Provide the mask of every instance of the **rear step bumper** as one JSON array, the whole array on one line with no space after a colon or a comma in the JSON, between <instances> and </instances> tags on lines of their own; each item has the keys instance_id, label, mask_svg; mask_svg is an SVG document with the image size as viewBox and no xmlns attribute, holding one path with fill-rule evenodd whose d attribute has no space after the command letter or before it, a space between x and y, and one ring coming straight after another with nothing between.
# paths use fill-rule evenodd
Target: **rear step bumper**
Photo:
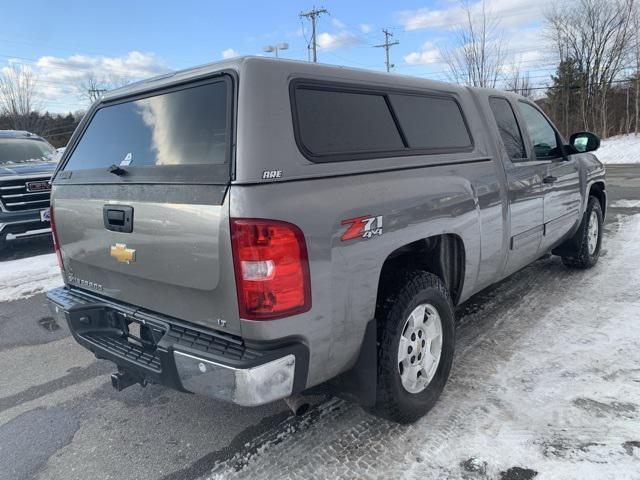
<instances>
[{"instance_id":1,"label":"rear step bumper","mask_svg":"<svg viewBox=\"0 0 640 480\"><path fill-rule=\"evenodd\" d=\"M274 344L248 343L240 337L203 328L128 305L115 302L77 289L63 287L49 291L47 295L52 312L57 321L66 321L76 341L100 358L110 360L118 366L118 372L112 376L113 386L120 390L135 383L157 383L182 391L196 393L246 406L260 405L301 392L305 388L309 355L307 347L303 343L289 341L285 343Z\"/></svg>"}]
</instances>

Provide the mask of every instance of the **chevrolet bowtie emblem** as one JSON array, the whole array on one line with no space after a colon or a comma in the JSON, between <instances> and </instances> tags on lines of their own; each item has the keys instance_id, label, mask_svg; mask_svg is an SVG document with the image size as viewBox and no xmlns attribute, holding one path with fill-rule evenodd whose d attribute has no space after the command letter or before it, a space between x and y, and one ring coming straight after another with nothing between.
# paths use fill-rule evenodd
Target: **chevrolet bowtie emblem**
<instances>
[{"instance_id":1,"label":"chevrolet bowtie emblem","mask_svg":"<svg viewBox=\"0 0 640 480\"><path fill-rule=\"evenodd\" d=\"M130 264L130 263L135 262L135 258L136 250L127 248L126 244L116 243L115 246L110 246L110 256L116 259L118 262Z\"/></svg>"}]
</instances>

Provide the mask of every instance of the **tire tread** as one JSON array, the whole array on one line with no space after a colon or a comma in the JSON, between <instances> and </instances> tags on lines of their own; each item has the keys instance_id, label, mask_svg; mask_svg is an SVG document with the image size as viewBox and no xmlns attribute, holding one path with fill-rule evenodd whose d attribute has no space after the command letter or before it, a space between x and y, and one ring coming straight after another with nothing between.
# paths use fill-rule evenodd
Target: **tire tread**
<instances>
[{"instance_id":1,"label":"tire tread","mask_svg":"<svg viewBox=\"0 0 640 480\"><path fill-rule=\"evenodd\" d=\"M388 277L383 286L386 290L379 300L377 307L378 329L378 372L377 401L372 413L378 416L403 424L413 423L427 412L437 400L437 396L427 405L425 409L409 411L396 401L397 391L392 375L397 373L387 371L386 366L394 364L398 355L394 340L398 334L398 330L404 326L403 314L408 304L421 292L428 289L432 289L444 297L453 319L453 308L449 292L440 278L433 273L418 270L398 272ZM449 364L445 376L445 381L451 366Z\"/></svg>"}]
</instances>

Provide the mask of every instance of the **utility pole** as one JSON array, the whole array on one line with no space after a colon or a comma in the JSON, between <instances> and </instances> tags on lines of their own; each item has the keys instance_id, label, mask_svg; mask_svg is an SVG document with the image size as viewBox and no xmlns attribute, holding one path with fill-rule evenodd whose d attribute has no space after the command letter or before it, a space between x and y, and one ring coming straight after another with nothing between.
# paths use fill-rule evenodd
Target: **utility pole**
<instances>
[{"instance_id":1,"label":"utility pole","mask_svg":"<svg viewBox=\"0 0 640 480\"><path fill-rule=\"evenodd\" d=\"M317 54L316 49L317 45L316 40L316 22L317 18L322 14L329 13L325 8L316 9L314 5L313 9L307 12L301 12L299 15L300 18L306 18L311 20L312 26L312 37L311 41L313 56L313 62L316 63L317 61Z\"/></svg>"},{"instance_id":2,"label":"utility pole","mask_svg":"<svg viewBox=\"0 0 640 480\"><path fill-rule=\"evenodd\" d=\"M382 29L385 36L385 40L384 44L379 45L375 45L374 48L384 48L385 50L386 59L385 63L387 72L390 72L390 70L394 65L390 63L389 53L390 47L394 46L399 44L399 41L389 42L389 37L393 37L393 33L390 32L386 29Z\"/></svg>"}]
</instances>

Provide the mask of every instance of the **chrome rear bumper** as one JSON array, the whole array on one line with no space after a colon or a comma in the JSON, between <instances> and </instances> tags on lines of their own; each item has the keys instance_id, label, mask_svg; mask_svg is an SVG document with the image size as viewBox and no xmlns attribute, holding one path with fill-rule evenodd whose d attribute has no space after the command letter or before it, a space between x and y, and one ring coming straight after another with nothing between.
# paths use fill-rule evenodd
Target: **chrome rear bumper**
<instances>
[{"instance_id":1,"label":"chrome rear bumper","mask_svg":"<svg viewBox=\"0 0 640 480\"><path fill-rule=\"evenodd\" d=\"M118 366L118 373L111 377L115 387L121 389L133 384L159 383L178 390L195 393L245 406L262 405L300 392L305 388L308 360L308 348L300 343L287 341L276 344L247 344L242 338L203 328L116 302L80 290L63 287L49 291L47 295L52 312L58 322L67 322L75 340L100 358L110 360Z\"/></svg>"}]
</instances>

